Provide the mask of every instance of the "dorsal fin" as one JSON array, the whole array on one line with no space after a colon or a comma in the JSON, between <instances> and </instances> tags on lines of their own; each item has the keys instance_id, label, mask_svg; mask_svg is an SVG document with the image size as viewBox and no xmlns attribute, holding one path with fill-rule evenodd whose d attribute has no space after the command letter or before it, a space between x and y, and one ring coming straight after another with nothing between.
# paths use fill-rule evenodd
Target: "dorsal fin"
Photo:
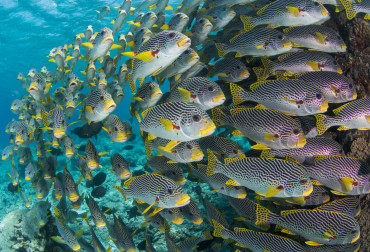
<instances>
[{"instance_id":1,"label":"dorsal fin","mask_svg":"<svg viewBox=\"0 0 370 252\"><path fill-rule=\"evenodd\" d=\"M225 165L229 165L230 163L238 161L243 159L247 159L246 158L242 156L242 157L227 158L224 159L224 161Z\"/></svg>"},{"instance_id":2,"label":"dorsal fin","mask_svg":"<svg viewBox=\"0 0 370 252\"><path fill-rule=\"evenodd\" d=\"M150 110L154 108L155 107L151 107L145 110L141 113L143 119L144 119L146 115Z\"/></svg>"},{"instance_id":3,"label":"dorsal fin","mask_svg":"<svg viewBox=\"0 0 370 252\"><path fill-rule=\"evenodd\" d=\"M336 115L338 115L338 113L346 107L349 103L347 103L335 109L333 109L333 113Z\"/></svg>"},{"instance_id":4,"label":"dorsal fin","mask_svg":"<svg viewBox=\"0 0 370 252\"><path fill-rule=\"evenodd\" d=\"M256 82L250 85L250 90L253 91L254 90L259 86L269 81L259 81L257 82Z\"/></svg>"},{"instance_id":5,"label":"dorsal fin","mask_svg":"<svg viewBox=\"0 0 370 252\"><path fill-rule=\"evenodd\" d=\"M237 37L238 37L243 34L247 32L248 31L242 30L237 33L235 33L237 34L228 41L231 43L233 43Z\"/></svg>"},{"instance_id":6,"label":"dorsal fin","mask_svg":"<svg viewBox=\"0 0 370 252\"><path fill-rule=\"evenodd\" d=\"M289 27L284 29L283 30L284 33L288 33L290 31L294 28L296 27L294 26Z\"/></svg>"},{"instance_id":7,"label":"dorsal fin","mask_svg":"<svg viewBox=\"0 0 370 252\"><path fill-rule=\"evenodd\" d=\"M259 9L256 14L259 16L261 16L264 11L273 3L275 3L273 2L271 3L270 3Z\"/></svg>"},{"instance_id":8,"label":"dorsal fin","mask_svg":"<svg viewBox=\"0 0 370 252\"><path fill-rule=\"evenodd\" d=\"M295 53L296 52L292 52L284 54L283 54L278 57L277 60L280 62L289 56Z\"/></svg>"},{"instance_id":9,"label":"dorsal fin","mask_svg":"<svg viewBox=\"0 0 370 252\"><path fill-rule=\"evenodd\" d=\"M129 187L133 181L136 177L132 177L128 179L124 182L124 184L128 189Z\"/></svg>"},{"instance_id":10,"label":"dorsal fin","mask_svg":"<svg viewBox=\"0 0 370 252\"><path fill-rule=\"evenodd\" d=\"M233 116L238 113L245 110L249 109L251 108L245 107L240 107L238 108L230 109L230 114Z\"/></svg>"}]
</instances>

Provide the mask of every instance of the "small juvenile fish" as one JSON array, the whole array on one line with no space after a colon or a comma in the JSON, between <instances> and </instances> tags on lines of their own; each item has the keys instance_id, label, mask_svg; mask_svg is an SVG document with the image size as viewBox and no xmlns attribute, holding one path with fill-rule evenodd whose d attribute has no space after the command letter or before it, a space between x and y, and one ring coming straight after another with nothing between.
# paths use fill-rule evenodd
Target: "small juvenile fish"
<instances>
[{"instance_id":1,"label":"small juvenile fish","mask_svg":"<svg viewBox=\"0 0 370 252\"><path fill-rule=\"evenodd\" d=\"M200 45L204 43L208 37L208 34L212 31L213 27L212 23L206 18L201 18L195 22L191 29L192 30L187 31L185 34L189 36L191 40L191 46L194 47Z\"/></svg>"},{"instance_id":2,"label":"small juvenile fish","mask_svg":"<svg viewBox=\"0 0 370 252\"><path fill-rule=\"evenodd\" d=\"M322 135L328 129L333 126L341 126L336 130L343 131L351 129L368 130L370 129L370 98L364 98L362 99L358 99L345 104L338 108L333 110L334 116L319 115L315 115L317 122L317 130L319 135Z\"/></svg>"},{"instance_id":3,"label":"small juvenile fish","mask_svg":"<svg viewBox=\"0 0 370 252\"><path fill-rule=\"evenodd\" d=\"M115 110L116 106L116 105L113 100L111 95L107 92L103 90L97 89L89 94L85 104L85 112L84 114L86 119L89 123L90 125L90 122L98 122L106 118L109 114Z\"/></svg>"},{"instance_id":4,"label":"small juvenile fish","mask_svg":"<svg viewBox=\"0 0 370 252\"><path fill-rule=\"evenodd\" d=\"M133 98L134 102L132 103L131 104L130 109L131 115L134 115L136 110L139 113L148 108L156 105L156 104L162 96L163 94L158 84L152 81L148 81L144 83L138 88L138 89Z\"/></svg>"},{"instance_id":5,"label":"small juvenile fish","mask_svg":"<svg viewBox=\"0 0 370 252\"><path fill-rule=\"evenodd\" d=\"M51 206L47 199L46 201L42 201L37 204L36 208L37 208L36 212L36 216L37 220L38 221L40 226L44 226L47 222L48 214L48 210L49 210Z\"/></svg>"},{"instance_id":6,"label":"small juvenile fish","mask_svg":"<svg viewBox=\"0 0 370 252\"><path fill-rule=\"evenodd\" d=\"M78 185L80 181L77 183L75 183L73 177L68 170L64 166L63 175L63 180L64 190L66 195L72 203L73 202L77 202L80 197L78 189Z\"/></svg>"},{"instance_id":7,"label":"small juvenile fish","mask_svg":"<svg viewBox=\"0 0 370 252\"><path fill-rule=\"evenodd\" d=\"M12 145L8 145L10 146L7 146L3 149L2 154L2 160L8 160L13 156L14 152L14 146Z\"/></svg>"},{"instance_id":8,"label":"small juvenile fish","mask_svg":"<svg viewBox=\"0 0 370 252\"><path fill-rule=\"evenodd\" d=\"M20 187L18 187L18 193L21 199L25 204L28 209L30 206L29 200L31 199L31 196L29 197L28 198Z\"/></svg>"},{"instance_id":9,"label":"small juvenile fish","mask_svg":"<svg viewBox=\"0 0 370 252\"><path fill-rule=\"evenodd\" d=\"M100 209L98 205L92 197L88 194L88 198L85 198L85 200L89 208L91 216L97 228L102 229L106 226L107 221L105 216L103 212Z\"/></svg>"},{"instance_id":10,"label":"small juvenile fish","mask_svg":"<svg viewBox=\"0 0 370 252\"><path fill-rule=\"evenodd\" d=\"M172 30L180 32L182 32L189 21L189 17L186 14L182 13L178 13L174 15L173 15L170 20L169 20L167 25L163 25L161 28L161 29L168 30Z\"/></svg>"},{"instance_id":11,"label":"small juvenile fish","mask_svg":"<svg viewBox=\"0 0 370 252\"><path fill-rule=\"evenodd\" d=\"M109 225L107 225L108 229L110 235L117 247L120 251L134 252L136 251L135 244L131 235L127 230L126 225L118 218L113 214L113 217L114 221L113 226Z\"/></svg>"},{"instance_id":12,"label":"small juvenile fish","mask_svg":"<svg viewBox=\"0 0 370 252\"><path fill-rule=\"evenodd\" d=\"M180 208L165 208L167 209L163 209L159 214L164 218L169 221L170 221L175 224L179 225L183 223L184 219L181 212Z\"/></svg>"},{"instance_id":13,"label":"small juvenile fish","mask_svg":"<svg viewBox=\"0 0 370 252\"><path fill-rule=\"evenodd\" d=\"M25 171L25 180L29 181L36 175L38 168L37 169L37 164L33 162L31 162L26 166Z\"/></svg>"},{"instance_id":14,"label":"small juvenile fish","mask_svg":"<svg viewBox=\"0 0 370 252\"><path fill-rule=\"evenodd\" d=\"M124 10L120 10L115 19L110 22L113 23L112 33L114 34L114 33L118 32L121 28L121 27L124 23L125 19L127 15L127 12Z\"/></svg>"},{"instance_id":15,"label":"small juvenile fish","mask_svg":"<svg viewBox=\"0 0 370 252\"><path fill-rule=\"evenodd\" d=\"M202 218L200 210L197 205L191 197L190 199L190 203L180 208L183 215L185 217L191 221L192 221L193 224L200 225L202 222L203 224L203 218Z\"/></svg>"},{"instance_id":16,"label":"small juvenile fish","mask_svg":"<svg viewBox=\"0 0 370 252\"><path fill-rule=\"evenodd\" d=\"M81 247L78 241L78 240L82 235L84 230L80 230L75 233L64 223L63 223L61 219L54 217L55 221L58 231L61 236L61 237L52 236L51 238L55 241L59 243L67 244L72 250L77 251L81 249Z\"/></svg>"},{"instance_id":17,"label":"small juvenile fish","mask_svg":"<svg viewBox=\"0 0 370 252\"><path fill-rule=\"evenodd\" d=\"M199 142L201 149L205 152L209 149L221 156L222 159L226 158L245 157L245 155L242 148L235 142L231 140L224 137L214 136L206 136L208 137L201 138Z\"/></svg>"},{"instance_id":18,"label":"small juvenile fish","mask_svg":"<svg viewBox=\"0 0 370 252\"><path fill-rule=\"evenodd\" d=\"M76 150L75 151L75 146L72 138L68 136L66 136L64 140L64 148L65 156L69 159L70 159L75 156Z\"/></svg>"},{"instance_id":19,"label":"small juvenile fish","mask_svg":"<svg viewBox=\"0 0 370 252\"><path fill-rule=\"evenodd\" d=\"M11 179L13 186L17 186L20 181L19 180L19 174L18 169L15 165L14 160L12 160L12 163L11 172L12 173L8 174Z\"/></svg>"},{"instance_id":20,"label":"small juvenile fish","mask_svg":"<svg viewBox=\"0 0 370 252\"><path fill-rule=\"evenodd\" d=\"M110 11L110 7L108 6L103 6L99 11L95 10L99 15L98 14L98 19L103 19Z\"/></svg>"}]
</instances>

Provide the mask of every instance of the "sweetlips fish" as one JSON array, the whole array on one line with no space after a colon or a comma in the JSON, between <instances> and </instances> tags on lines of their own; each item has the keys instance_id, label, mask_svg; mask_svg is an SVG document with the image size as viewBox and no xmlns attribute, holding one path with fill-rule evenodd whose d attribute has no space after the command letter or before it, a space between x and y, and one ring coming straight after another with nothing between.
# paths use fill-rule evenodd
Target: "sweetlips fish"
<instances>
[{"instance_id":1,"label":"sweetlips fish","mask_svg":"<svg viewBox=\"0 0 370 252\"><path fill-rule=\"evenodd\" d=\"M97 89L89 94L88 98L87 99L86 98L84 115L89 124L92 122L98 122L106 118L109 114L115 110L116 106L110 94L104 90Z\"/></svg>"},{"instance_id":2,"label":"sweetlips fish","mask_svg":"<svg viewBox=\"0 0 370 252\"><path fill-rule=\"evenodd\" d=\"M280 198L290 197L309 196L313 189L313 185L309 177L301 165L291 162L285 160L275 159L249 158L243 158L225 159L225 164L221 163L212 152L208 150L208 155L207 176L220 172L231 179L225 183L227 184L237 186L244 186L257 192L255 193L269 197L282 197Z\"/></svg>"},{"instance_id":3,"label":"sweetlips fish","mask_svg":"<svg viewBox=\"0 0 370 252\"><path fill-rule=\"evenodd\" d=\"M151 75L155 76L161 72L169 65L179 57L191 44L191 40L186 36L178 32L174 31L162 31L152 37L145 43L141 46L134 56L132 62L132 71L128 75L128 79L132 92L135 92L136 86L135 82L138 78L140 83L142 83L145 77Z\"/></svg>"},{"instance_id":4,"label":"sweetlips fish","mask_svg":"<svg viewBox=\"0 0 370 252\"><path fill-rule=\"evenodd\" d=\"M180 32L182 32L189 21L189 17L184 13L179 12L171 17L171 19L167 22L169 23L164 25L160 28L162 29L167 30L172 30Z\"/></svg>"},{"instance_id":5,"label":"sweetlips fish","mask_svg":"<svg viewBox=\"0 0 370 252\"><path fill-rule=\"evenodd\" d=\"M136 93L135 93L133 98L134 102L132 103L131 104L130 109L131 115L134 115L136 111L140 113L144 110L148 109L150 107L155 106L158 101L159 101L163 94L157 83L152 81L148 81L146 82L145 82L138 88Z\"/></svg>"},{"instance_id":6,"label":"sweetlips fish","mask_svg":"<svg viewBox=\"0 0 370 252\"><path fill-rule=\"evenodd\" d=\"M154 172L167 177L173 180L177 183L181 185L185 184L186 180L183 173L182 169L180 165L175 163L168 163L169 159L163 156L151 156L147 163L148 165L153 171Z\"/></svg>"},{"instance_id":7,"label":"sweetlips fish","mask_svg":"<svg viewBox=\"0 0 370 252\"><path fill-rule=\"evenodd\" d=\"M212 69L212 75L216 76L220 79L226 81L235 83L246 79L249 78L250 74L247 67L239 59L229 58L225 58L221 60L216 62Z\"/></svg>"}]
</instances>

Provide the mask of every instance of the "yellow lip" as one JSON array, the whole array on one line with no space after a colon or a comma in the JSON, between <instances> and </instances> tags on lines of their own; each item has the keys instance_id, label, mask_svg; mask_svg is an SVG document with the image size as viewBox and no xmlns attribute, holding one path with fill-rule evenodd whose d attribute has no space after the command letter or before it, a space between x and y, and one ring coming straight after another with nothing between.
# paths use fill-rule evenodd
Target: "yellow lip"
<instances>
[{"instance_id":1,"label":"yellow lip","mask_svg":"<svg viewBox=\"0 0 370 252\"><path fill-rule=\"evenodd\" d=\"M106 36L104 39L103 37L102 43L104 43L108 40L112 40L113 42L113 36L111 35Z\"/></svg>"},{"instance_id":2,"label":"yellow lip","mask_svg":"<svg viewBox=\"0 0 370 252\"><path fill-rule=\"evenodd\" d=\"M109 110L112 105L114 105L114 109L113 110L115 109L116 105L113 100L109 101L108 101L104 107L105 110Z\"/></svg>"},{"instance_id":3,"label":"yellow lip","mask_svg":"<svg viewBox=\"0 0 370 252\"><path fill-rule=\"evenodd\" d=\"M2 160L6 160L6 158L4 157L2 157Z\"/></svg>"},{"instance_id":4,"label":"yellow lip","mask_svg":"<svg viewBox=\"0 0 370 252\"><path fill-rule=\"evenodd\" d=\"M237 197L237 198L244 199L247 195L247 193L240 193L242 194L238 194Z\"/></svg>"},{"instance_id":5,"label":"yellow lip","mask_svg":"<svg viewBox=\"0 0 370 252\"><path fill-rule=\"evenodd\" d=\"M87 165L90 169L94 169L98 167L98 163L94 161L89 161Z\"/></svg>"},{"instance_id":6,"label":"yellow lip","mask_svg":"<svg viewBox=\"0 0 370 252\"><path fill-rule=\"evenodd\" d=\"M30 180L31 180L27 175L25 178L25 180L29 181Z\"/></svg>"},{"instance_id":7,"label":"yellow lip","mask_svg":"<svg viewBox=\"0 0 370 252\"><path fill-rule=\"evenodd\" d=\"M46 174L45 176L44 174L44 179L48 180L51 179L51 176Z\"/></svg>"},{"instance_id":8,"label":"yellow lip","mask_svg":"<svg viewBox=\"0 0 370 252\"><path fill-rule=\"evenodd\" d=\"M21 158L19 161L20 164L23 164L24 162L23 158L22 160Z\"/></svg>"},{"instance_id":9,"label":"yellow lip","mask_svg":"<svg viewBox=\"0 0 370 252\"><path fill-rule=\"evenodd\" d=\"M68 157L70 157L74 155L75 154L71 151L66 151L65 155Z\"/></svg>"},{"instance_id":10,"label":"yellow lip","mask_svg":"<svg viewBox=\"0 0 370 252\"><path fill-rule=\"evenodd\" d=\"M36 82L32 82L30 85L29 90L34 89L36 91L38 91L38 88Z\"/></svg>"},{"instance_id":11,"label":"yellow lip","mask_svg":"<svg viewBox=\"0 0 370 252\"><path fill-rule=\"evenodd\" d=\"M193 152L192 155L192 159L193 161L201 159L205 156L204 155L202 151L198 149L196 149L191 152Z\"/></svg>"},{"instance_id":12,"label":"yellow lip","mask_svg":"<svg viewBox=\"0 0 370 252\"><path fill-rule=\"evenodd\" d=\"M212 134L216 128L215 124L212 121L211 124L206 128L199 131L200 135L203 136L210 134Z\"/></svg>"},{"instance_id":13,"label":"yellow lip","mask_svg":"<svg viewBox=\"0 0 370 252\"><path fill-rule=\"evenodd\" d=\"M20 136L16 136L16 140L15 141L17 145L19 145L23 143L24 142L24 138L23 140Z\"/></svg>"},{"instance_id":14,"label":"yellow lip","mask_svg":"<svg viewBox=\"0 0 370 252\"><path fill-rule=\"evenodd\" d=\"M321 12L323 16L326 16L328 13L327 9L324 7L323 7Z\"/></svg>"},{"instance_id":15,"label":"yellow lip","mask_svg":"<svg viewBox=\"0 0 370 252\"><path fill-rule=\"evenodd\" d=\"M80 245L78 244L75 245L71 248L75 251L77 251L81 249Z\"/></svg>"},{"instance_id":16,"label":"yellow lip","mask_svg":"<svg viewBox=\"0 0 370 252\"><path fill-rule=\"evenodd\" d=\"M357 93L354 93L351 98L354 99L358 98L357 97Z\"/></svg>"},{"instance_id":17,"label":"yellow lip","mask_svg":"<svg viewBox=\"0 0 370 252\"><path fill-rule=\"evenodd\" d=\"M79 196L75 193L71 193L71 195L69 197L70 201L75 202L79 199Z\"/></svg>"},{"instance_id":18,"label":"yellow lip","mask_svg":"<svg viewBox=\"0 0 370 252\"><path fill-rule=\"evenodd\" d=\"M121 179L125 179L131 176L131 173L129 171L125 171L121 173L120 177Z\"/></svg>"},{"instance_id":19,"label":"yellow lip","mask_svg":"<svg viewBox=\"0 0 370 252\"><path fill-rule=\"evenodd\" d=\"M45 224L43 221L40 221L39 224L41 226Z\"/></svg>"},{"instance_id":20,"label":"yellow lip","mask_svg":"<svg viewBox=\"0 0 370 252\"><path fill-rule=\"evenodd\" d=\"M302 196L309 196L311 194L313 190L313 186L311 186L308 190L302 193Z\"/></svg>"},{"instance_id":21,"label":"yellow lip","mask_svg":"<svg viewBox=\"0 0 370 252\"><path fill-rule=\"evenodd\" d=\"M40 194L37 194L37 199L42 199L44 197Z\"/></svg>"},{"instance_id":22,"label":"yellow lip","mask_svg":"<svg viewBox=\"0 0 370 252\"><path fill-rule=\"evenodd\" d=\"M212 98L212 100L215 104L216 103L221 100L225 99L225 96L223 92L221 91L220 90L217 94L217 96Z\"/></svg>"},{"instance_id":23,"label":"yellow lip","mask_svg":"<svg viewBox=\"0 0 370 252\"><path fill-rule=\"evenodd\" d=\"M323 106L320 106L320 111L327 111L328 107L328 103L326 100Z\"/></svg>"},{"instance_id":24,"label":"yellow lip","mask_svg":"<svg viewBox=\"0 0 370 252\"><path fill-rule=\"evenodd\" d=\"M237 14L232 10L228 12L227 16L233 16L231 15Z\"/></svg>"},{"instance_id":25,"label":"yellow lip","mask_svg":"<svg viewBox=\"0 0 370 252\"><path fill-rule=\"evenodd\" d=\"M351 242L352 243L356 242L360 237L360 232L358 232L357 236L352 239Z\"/></svg>"},{"instance_id":26,"label":"yellow lip","mask_svg":"<svg viewBox=\"0 0 370 252\"><path fill-rule=\"evenodd\" d=\"M158 230L164 232L165 231L165 227L163 226L162 226L158 228Z\"/></svg>"},{"instance_id":27,"label":"yellow lip","mask_svg":"<svg viewBox=\"0 0 370 252\"><path fill-rule=\"evenodd\" d=\"M306 143L306 140L303 135L302 135L301 139L296 143L296 147L299 148L303 147Z\"/></svg>"},{"instance_id":28,"label":"yellow lip","mask_svg":"<svg viewBox=\"0 0 370 252\"><path fill-rule=\"evenodd\" d=\"M174 220L171 221L175 224L182 224L184 220L184 218L182 217L180 217Z\"/></svg>"},{"instance_id":29,"label":"yellow lip","mask_svg":"<svg viewBox=\"0 0 370 252\"><path fill-rule=\"evenodd\" d=\"M180 47L184 46L184 44L188 42L190 39L188 37L184 36L182 39L177 42L177 46Z\"/></svg>"},{"instance_id":30,"label":"yellow lip","mask_svg":"<svg viewBox=\"0 0 370 252\"><path fill-rule=\"evenodd\" d=\"M116 138L116 142L123 142L127 141L127 135L123 133L118 133L118 136Z\"/></svg>"},{"instance_id":31,"label":"yellow lip","mask_svg":"<svg viewBox=\"0 0 370 252\"><path fill-rule=\"evenodd\" d=\"M188 59L188 63L189 63L195 60L199 60L199 58L198 54L194 54L191 58Z\"/></svg>"},{"instance_id":32,"label":"yellow lip","mask_svg":"<svg viewBox=\"0 0 370 252\"><path fill-rule=\"evenodd\" d=\"M342 74L344 72L339 68L338 67L337 73Z\"/></svg>"},{"instance_id":33,"label":"yellow lip","mask_svg":"<svg viewBox=\"0 0 370 252\"><path fill-rule=\"evenodd\" d=\"M190 196L186 194L184 194L182 195L180 200L176 202L176 206L183 206L189 203L190 201Z\"/></svg>"},{"instance_id":34,"label":"yellow lip","mask_svg":"<svg viewBox=\"0 0 370 252\"><path fill-rule=\"evenodd\" d=\"M197 225L201 224L203 221L203 219L201 218L199 218L193 221L192 222Z\"/></svg>"},{"instance_id":35,"label":"yellow lip","mask_svg":"<svg viewBox=\"0 0 370 252\"><path fill-rule=\"evenodd\" d=\"M291 42L289 40L288 42L284 44L284 48L291 48L293 46Z\"/></svg>"},{"instance_id":36,"label":"yellow lip","mask_svg":"<svg viewBox=\"0 0 370 252\"><path fill-rule=\"evenodd\" d=\"M157 95L161 94L162 95L163 94L161 90L159 88L155 89L155 90L151 96L151 98L153 98Z\"/></svg>"},{"instance_id":37,"label":"yellow lip","mask_svg":"<svg viewBox=\"0 0 370 252\"><path fill-rule=\"evenodd\" d=\"M73 102L67 102L66 107L67 108L75 108L75 104L74 106Z\"/></svg>"},{"instance_id":38,"label":"yellow lip","mask_svg":"<svg viewBox=\"0 0 370 252\"><path fill-rule=\"evenodd\" d=\"M62 138L66 134L64 130L60 129L54 129L54 136L57 138Z\"/></svg>"},{"instance_id":39,"label":"yellow lip","mask_svg":"<svg viewBox=\"0 0 370 252\"><path fill-rule=\"evenodd\" d=\"M184 177L182 178L181 179L176 181L176 183L182 185L186 183L186 178Z\"/></svg>"},{"instance_id":40,"label":"yellow lip","mask_svg":"<svg viewBox=\"0 0 370 252\"><path fill-rule=\"evenodd\" d=\"M103 221L100 221L96 223L96 227L100 229L104 228L106 225L107 224Z\"/></svg>"},{"instance_id":41,"label":"yellow lip","mask_svg":"<svg viewBox=\"0 0 370 252\"><path fill-rule=\"evenodd\" d=\"M347 49L347 46L344 44L342 44L341 47L344 51L345 50Z\"/></svg>"},{"instance_id":42,"label":"yellow lip","mask_svg":"<svg viewBox=\"0 0 370 252\"><path fill-rule=\"evenodd\" d=\"M241 74L240 76L243 78L247 78L251 75L250 74L248 70L244 70Z\"/></svg>"}]
</instances>

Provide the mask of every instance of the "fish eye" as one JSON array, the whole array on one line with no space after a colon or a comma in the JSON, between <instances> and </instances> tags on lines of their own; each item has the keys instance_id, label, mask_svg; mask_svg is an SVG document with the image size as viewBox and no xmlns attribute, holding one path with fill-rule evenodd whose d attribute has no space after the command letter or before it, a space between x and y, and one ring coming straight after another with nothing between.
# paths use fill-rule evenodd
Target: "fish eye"
<instances>
[{"instance_id":1,"label":"fish eye","mask_svg":"<svg viewBox=\"0 0 370 252\"><path fill-rule=\"evenodd\" d=\"M174 32L170 32L172 33L169 33L168 38L174 38L175 37L175 33Z\"/></svg>"},{"instance_id":2,"label":"fish eye","mask_svg":"<svg viewBox=\"0 0 370 252\"><path fill-rule=\"evenodd\" d=\"M63 124L66 122L63 120L60 122Z\"/></svg>"},{"instance_id":3,"label":"fish eye","mask_svg":"<svg viewBox=\"0 0 370 252\"><path fill-rule=\"evenodd\" d=\"M174 190L175 189L168 189L168 193L171 194L173 194Z\"/></svg>"},{"instance_id":4,"label":"fish eye","mask_svg":"<svg viewBox=\"0 0 370 252\"><path fill-rule=\"evenodd\" d=\"M323 98L322 97L322 95L320 94L316 94L316 98L319 99Z\"/></svg>"},{"instance_id":5,"label":"fish eye","mask_svg":"<svg viewBox=\"0 0 370 252\"><path fill-rule=\"evenodd\" d=\"M199 115L193 115L193 117L192 117L195 122L199 122L201 118L201 116Z\"/></svg>"},{"instance_id":6,"label":"fish eye","mask_svg":"<svg viewBox=\"0 0 370 252\"><path fill-rule=\"evenodd\" d=\"M334 65L338 65L337 61L335 59L333 62Z\"/></svg>"},{"instance_id":7,"label":"fish eye","mask_svg":"<svg viewBox=\"0 0 370 252\"><path fill-rule=\"evenodd\" d=\"M351 90L353 86L352 83L349 83L349 87Z\"/></svg>"},{"instance_id":8,"label":"fish eye","mask_svg":"<svg viewBox=\"0 0 370 252\"><path fill-rule=\"evenodd\" d=\"M209 88L208 86L208 91L214 92L213 91L216 89L214 87L210 86Z\"/></svg>"},{"instance_id":9,"label":"fish eye","mask_svg":"<svg viewBox=\"0 0 370 252\"><path fill-rule=\"evenodd\" d=\"M104 96L100 96L100 100L103 101L104 100Z\"/></svg>"},{"instance_id":10,"label":"fish eye","mask_svg":"<svg viewBox=\"0 0 370 252\"><path fill-rule=\"evenodd\" d=\"M242 68L240 66L236 66L236 69L240 70Z\"/></svg>"},{"instance_id":11,"label":"fish eye","mask_svg":"<svg viewBox=\"0 0 370 252\"><path fill-rule=\"evenodd\" d=\"M239 186L235 186L233 187L237 190L241 189L241 187Z\"/></svg>"},{"instance_id":12,"label":"fish eye","mask_svg":"<svg viewBox=\"0 0 370 252\"><path fill-rule=\"evenodd\" d=\"M298 129L294 129L293 132L296 136L297 135L299 134L299 130Z\"/></svg>"},{"instance_id":13,"label":"fish eye","mask_svg":"<svg viewBox=\"0 0 370 252\"><path fill-rule=\"evenodd\" d=\"M299 181L301 185L303 185L307 183L307 179L303 179Z\"/></svg>"},{"instance_id":14,"label":"fish eye","mask_svg":"<svg viewBox=\"0 0 370 252\"><path fill-rule=\"evenodd\" d=\"M315 7L316 6L319 6L319 3L318 2L314 2Z\"/></svg>"},{"instance_id":15,"label":"fish eye","mask_svg":"<svg viewBox=\"0 0 370 252\"><path fill-rule=\"evenodd\" d=\"M189 54L190 52L190 50L187 50L183 53L185 54Z\"/></svg>"},{"instance_id":16,"label":"fish eye","mask_svg":"<svg viewBox=\"0 0 370 252\"><path fill-rule=\"evenodd\" d=\"M192 146L189 144L186 145L187 149L192 149Z\"/></svg>"},{"instance_id":17,"label":"fish eye","mask_svg":"<svg viewBox=\"0 0 370 252\"><path fill-rule=\"evenodd\" d=\"M202 24L203 22L204 24L204 19L202 19L198 22Z\"/></svg>"},{"instance_id":18,"label":"fish eye","mask_svg":"<svg viewBox=\"0 0 370 252\"><path fill-rule=\"evenodd\" d=\"M116 127L113 128L114 131L118 131L118 128Z\"/></svg>"},{"instance_id":19,"label":"fish eye","mask_svg":"<svg viewBox=\"0 0 370 252\"><path fill-rule=\"evenodd\" d=\"M356 230L352 230L351 233L354 234L358 231Z\"/></svg>"},{"instance_id":20,"label":"fish eye","mask_svg":"<svg viewBox=\"0 0 370 252\"><path fill-rule=\"evenodd\" d=\"M235 149L233 149L233 153L236 154L239 152Z\"/></svg>"},{"instance_id":21,"label":"fish eye","mask_svg":"<svg viewBox=\"0 0 370 252\"><path fill-rule=\"evenodd\" d=\"M282 40L283 39L283 35L278 35L278 39Z\"/></svg>"}]
</instances>

